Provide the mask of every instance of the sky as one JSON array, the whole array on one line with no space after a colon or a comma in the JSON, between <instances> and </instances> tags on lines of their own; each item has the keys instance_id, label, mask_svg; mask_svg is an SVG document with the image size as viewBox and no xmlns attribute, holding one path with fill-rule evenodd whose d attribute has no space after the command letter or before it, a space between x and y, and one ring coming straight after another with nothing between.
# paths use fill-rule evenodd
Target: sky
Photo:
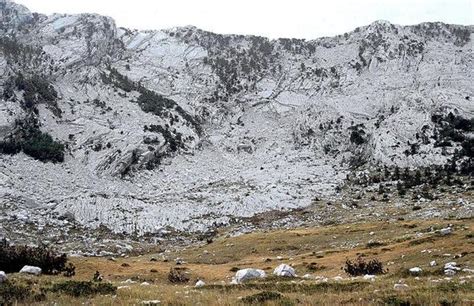
<instances>
[{"instance_id":1,"label":"sky","mask_svg":"<svg viewBox=\"0 0 474 306\"><path fill-rule=\"evenodd\" d=\"M46 14L59 13L96 13L113 17L118 26L136 29L162 29L190 25L206 30L223 34L250 34L276 38L284 37L310 39L341 34L371 23L376 20L386 20L396 24L410 25L428 21L440 21L448 23L470 25L474 24L474 0L311 0L143 0L14 0L18 3L24 4L32 11Z\"/></svg>"}]
</instances>

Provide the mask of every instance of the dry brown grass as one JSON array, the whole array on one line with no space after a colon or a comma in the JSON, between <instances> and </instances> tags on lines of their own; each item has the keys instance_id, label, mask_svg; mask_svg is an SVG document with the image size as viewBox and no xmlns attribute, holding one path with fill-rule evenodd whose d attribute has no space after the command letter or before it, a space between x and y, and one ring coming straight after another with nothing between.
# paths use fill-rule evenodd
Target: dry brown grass
<instances>
[{"instance_id":1,"label":"dry brown grass","mask_svg":"<svg viewBox=\"0 0 474 306\"><path fill-rule=\"evenodd\" d=\"M436 305L446 302L455 302L468 305L474 303L474 290L472 280L467 279L465 283L456 287L460 280L458 275L444 288L431 280L445 277L439 274L439 267L429 267L429 261L436 260L440 265L451 260L463 266L474 268L473 219L453 221L438 220L428 221L397 221L344 225L251 233L232 238L220 237L210 244L164 253L169 262L162 261L163 254L149 254L141 257L119 258L114 261L103 258L71 258L76 267L76 280L90 280L96 270L101 272L105 280L117 286L130 286L118 290L117 296L98 296L86 298L73 298L48 292L46 301L36 304L48 304L54 301L61 305L81 305L85 303L93 305L137 305L146 300L160 300L162 305L230 305L241 304L241 298L264 291L280 292L284 298L276 301L267 301L268 305L284 305L387 304L408 301L414 305ZM227 286L234 273L229 271L234 267L251 267L265 269L270 275L274 267L283 262L292 264L300 276L307 273L329 277L339 275L348 278L341 269L347 258L354 259L360 255L381 260L390 271L385 275L378 277L375 282L367 282L360 279L319 284L315 281L298 279L293 282L272 277L264 281L241 286ZM173 285L166 279L171 268L176 266L174 259L178 257L183 258L186 263L180 266L186 268L191 278L189 284ZM405 269L419 265L426 273L418 281L412 277L405 278L411 289L404 292L396 292L392 287L402 277L406 277ZM27 278L14 276L22 281L32 281L38 287L65 280L60 277ZM444 236L430 233L430 229L446 227L451 223L454 227L453 235ZM193 287L197 279L203 279L209 286L199 289ZM137 284L124 284L120 282L130 278L136 280ZM380 246L366 246L369 241L382 242ZM139 286L142 281L150 282L151 286ZM149 261L153 256L159 261ZM459 254L460 258L452 259Z\"/></svg>"}]
</instances>

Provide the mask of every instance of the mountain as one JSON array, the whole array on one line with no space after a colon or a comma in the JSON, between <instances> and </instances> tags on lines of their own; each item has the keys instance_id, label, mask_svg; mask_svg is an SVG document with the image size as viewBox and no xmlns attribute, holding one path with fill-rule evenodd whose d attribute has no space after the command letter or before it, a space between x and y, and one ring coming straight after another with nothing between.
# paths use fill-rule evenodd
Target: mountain
<instances>
[{"instance_id":1,"label":"mountain","mask_svg":"<svg viewBox=\"0 0 474 306\"><path fill-rule=\"evenodd\" d=\"M15 230L28 240L48 232L48 239L73 232L77 229L97 229L117 233L141 235L169 230L199 232L230 224L259 213L307 207L316 199L338 200L348 177L385 167L415 168L451 165L472 176L474 93L473 81L474 61L472 38L474 27L434 23L404 26L378 21L345 34L308 41L296 39L269 39L255 36L221 35L190 27L153 31L141 31L119 28L111 18L92 14L47 16L35 13L9 0L0 0L0 153L0 205L3 230Z\"/></svg>"}]
</instances>

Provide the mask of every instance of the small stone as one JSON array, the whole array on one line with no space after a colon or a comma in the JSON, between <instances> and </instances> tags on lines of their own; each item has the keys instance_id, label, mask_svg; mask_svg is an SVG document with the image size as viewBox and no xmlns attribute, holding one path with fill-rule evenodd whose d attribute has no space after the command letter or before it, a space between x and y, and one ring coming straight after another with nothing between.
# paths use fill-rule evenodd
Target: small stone
<instances>
[{"instance_id":1,"label":"small stone","mask_svg":"<svg viewBox=\"0 0 474 306\"><path fill-rule=\"evenodd\" d=\"M409 288L410 287L406 284L395 284L394 286L394 290L402 291L404 290L408 290Z\"/></svg>"},{"instance_id":2,"label":"small stone","mask_svg":"<svg viewBox=\"0 0 474 306\"><path fill-rule=\"evenodd\" d=\"M455 275L456 273L456 271L455 270L447 269L445 271L444 269L444 274L447 276L451 277Z\"/></svg>"},{"instance_id":3,"label":"small stone","mask_svg":"<svg viewBox=\"0 0 474 306\"><path fill-rule=\"evenodd\" d=\"M421 273L422 271L422 269L418 267L413 267L415 268L410 268L409 271L412 275L417 275Z\"/></svg>"},{"instance_id":4,"label":"small stone","mask_svg":"<svg viewBox=\"0 0 474 306\"><path fill-rule=\"evenodd\" d=\"M201 280L198 280L195 285L196 289L197 288L205 286L205 282Z\"/></svg>"},{"instance_id":5,"label":"small stone","mask_svg":"<svg viewBox=\"0 0 474 306\"><path fill-rule=\"evenodd\" d=\"M137 282L135 281L132 280L132 279L128 279L124 281L122 281L122 283L127 284L133 284Z\"/></svg>"},{"instance_id":6,"label":"small stone","mask_svg":"<svg viewBox=\"0 0 474 306\"><path fill-rule=\"evenodd\" d=\"M444 236L447 235L451 234L452 232L452 230L449 226L448 228L444 228L439 231L440 234Z\"/></svg>"},{"instance_id":7,"label":"small stone","mask_svg":"<svg viewBox=\"0 0 474 306\"><path fill-rule=\"evenodd\" d=\"M365 280L369 280L373 282L374 280L375 282L376 276L374 275L364 275L363 279Z\"/></svg>"},{"instance_id":8,"label":"small stone","mask_svg":"<svg viewBox=\"0 0 474 306\"><path fill-rule=\"evenodd\" d=\"M131 287L129 286L118 286L117 289L120 290L127 289L131 289Z\"/></svg>"},{"instance_id":9,"label":"small stone","mask_svg":"<svg viewBox=\"0 0 474 306\"><path fill-rule=\"evenodd\" d=\"M158 305L162 302L159 300L149 300L147 301L142 301L141 303L142 305L146 305L153 306Z\"/></svg>"}]
</instances>

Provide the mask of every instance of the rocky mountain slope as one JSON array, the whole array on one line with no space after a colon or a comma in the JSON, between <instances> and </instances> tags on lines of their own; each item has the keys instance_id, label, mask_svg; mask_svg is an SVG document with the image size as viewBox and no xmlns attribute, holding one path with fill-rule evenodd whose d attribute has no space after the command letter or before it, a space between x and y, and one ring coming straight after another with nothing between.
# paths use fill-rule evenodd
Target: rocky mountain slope
<instances>
[{"instance_id":1,"label":"rocky mountain slope","mask_svg":"<svg viewBox=\"0 0 474 306\"><path fill-rule=\"evenodd\" d=\"M379 21L340 36L307 41L294 39L271 40L257 36L220 35L189 27L155 31L136 31L117 27L111 18L92 14L43 16L9 0L0 0L0 179L0 208L4 232L11 223L19 231L57 236L52 228L65 234L79 228L105 228L117 233L163 233L167 229L194 232L232 223L235 219L273 210L284 210L308 206L316 198L332 199L341 197L339 190L351 173L382 166L423 167L453 163L465 173L472 174L474 98L473 76L474 72L473 35L474 27L436 23L402 26Z\"/></svg>"}]
</instances>

